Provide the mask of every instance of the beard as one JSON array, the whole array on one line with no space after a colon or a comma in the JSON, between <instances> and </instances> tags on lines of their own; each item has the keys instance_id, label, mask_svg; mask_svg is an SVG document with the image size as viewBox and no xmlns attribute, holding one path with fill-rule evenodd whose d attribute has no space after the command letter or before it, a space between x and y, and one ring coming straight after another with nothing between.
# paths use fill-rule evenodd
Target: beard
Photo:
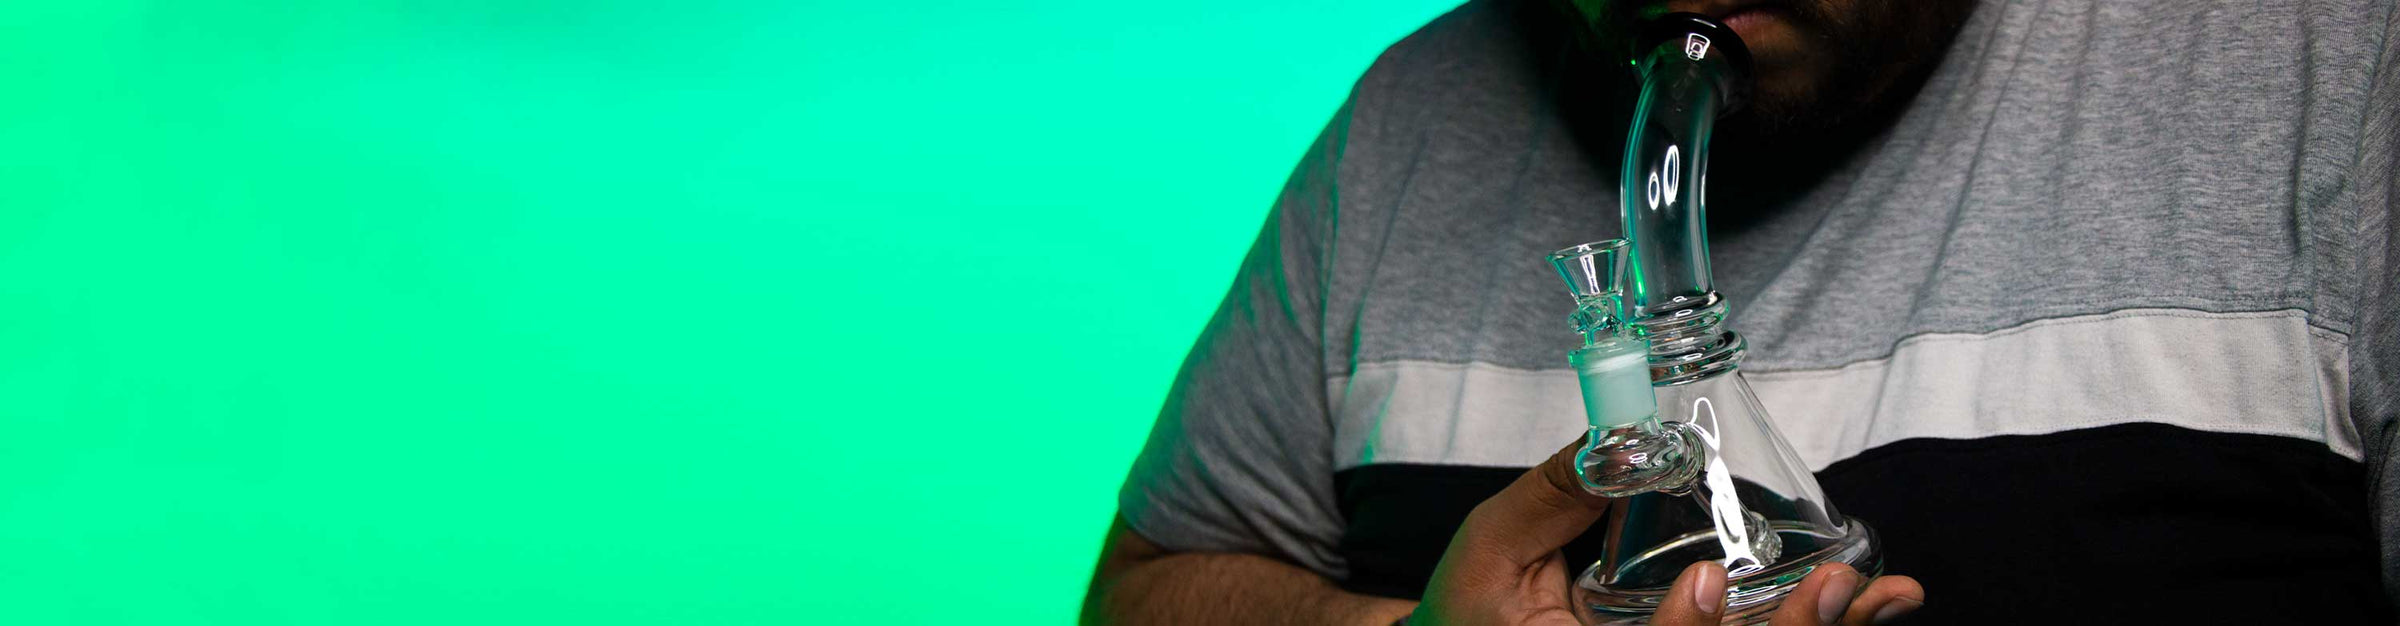
<instances>
[{"instance_id":1,"label":"beard","mask_svg":"<svg viewBox=\"0 0 2400 626\"><path fill-rule=\"evenodd\" d=\"M1974 8L1975 0L1766 0L1755 5L1776 10L1782 32L1764 31L1757 45L1745 40L1753 55L1752 90L1747 103L1718 121L1712 141L1710 168L1718 179L1742 182L1712 188L1710 219L1712 231L1739 231L1811 189L1890 126L1932 72ZM1566 21L1575 27L1550 31L1569 36L1576 54L1566 54L1559 100L1579 138L1594 155L1615 155L1621 150L1623 125L1632 105L1634 35L1647 20L1683 7L1688 0L1538 0L1527 5L1548 7L1531 15L1548 15L1545 31Z\"/></svg>"},{"instance_id":2,"label":"beard","mask_svg":"<svg viewBox=\"0 0 2400 626\"><path fill-rule=\"evenodd\" d=\"M1755 68L1752 95L1747 105L1720 121L1719 132L1748 140L1819 138L1879 121L1905 103L1932 70L1975 6L1975 0L1767 0L1746 6L1774 10L1787 25L1790 36L1776 38L1767 49L1753 44ZM1578 33L1588 53L1621 68L1634 56L1632 34L1647 20L1673 11L1696 9L1681 0L1551 0L1582 23Z\"/></svg>"}]
</instances>

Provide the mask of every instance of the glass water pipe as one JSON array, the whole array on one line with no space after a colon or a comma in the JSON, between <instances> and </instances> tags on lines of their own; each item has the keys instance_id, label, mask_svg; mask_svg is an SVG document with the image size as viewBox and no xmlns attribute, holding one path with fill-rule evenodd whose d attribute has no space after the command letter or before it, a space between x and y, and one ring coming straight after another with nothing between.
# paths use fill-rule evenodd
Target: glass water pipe
<instances>
[{"instance_id":1,"label":"glass water pipe","mask_svg":"<svg viewBox=\"0 0 2400 626\"><path fill-rule=\"evenodd\" d=\"M1605 521L1603 556L1580 575L1572 592L1594 623L1645 623L1683 567L1700 560L1716 560L1728 568L1726 624L1762 623L1807 573L1828 563L1843 562L1870 576L1880 572L1881 552L1871 528L1834 510L1809 470L1777 432L1738 369L1745 347L1740 335L1724 327L1730 309L1710 279L1706 218L1709 144L1716 119L1742 105L1749 84L1750 56L1732 30L1701 15L1671 14L1652 21L1633 50L1642 82L1626 138L1620 192L1625 236L1623 270L1600 270L1601 262L1618 257L1606 243L1580 246L1552 255L1579 300L1576 322L1587 344L1569 357L1581 380L1591 433L1578 459L1587 491L1620 498ZM1621 291L1599 287L1613 277L1623 277ZM1647 371L1639 377L1624 373L1637 364Z\"/></svg>"}]
</instances>

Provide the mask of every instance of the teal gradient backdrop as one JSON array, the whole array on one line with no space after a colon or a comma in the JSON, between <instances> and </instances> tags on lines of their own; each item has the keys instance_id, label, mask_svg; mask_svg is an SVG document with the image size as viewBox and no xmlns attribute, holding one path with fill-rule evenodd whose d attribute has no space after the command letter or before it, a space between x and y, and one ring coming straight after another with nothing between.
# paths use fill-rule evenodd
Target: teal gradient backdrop
<instances>
[{"instance_id":1,"label":"teal gradient backdrop","mask_svg":"<svg viewBox=\"0 0 2400 626\"><path fill-rule=\"evenodd\" d=\"M444 624L1069 623L1122 477L1179 362L1293 163L1376 52L1452 4L1441 0L1256 0L1214 3L683 0L372 0L261 2L31 0L0 4L0 385L0 624Z\"/></svg>"}]
</instances>

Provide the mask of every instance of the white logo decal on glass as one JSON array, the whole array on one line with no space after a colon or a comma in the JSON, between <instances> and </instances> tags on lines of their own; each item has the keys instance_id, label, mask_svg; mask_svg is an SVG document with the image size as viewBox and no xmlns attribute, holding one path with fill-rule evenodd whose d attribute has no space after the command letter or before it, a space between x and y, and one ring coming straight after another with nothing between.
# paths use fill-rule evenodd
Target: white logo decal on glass
<instances>
[{"instance_id":1,"label":"white logo decal on glass","mask_svg":"<svg viewBox=\"0 0 2400 626\"><path fill-rule=\"evenodd\" d=\"M1710 45L1710 39L1695 33L1688 34L1684 51L1691 60L1701 60L1705 58Z\"/></svg>"},{"instance_id":2,"label":"white logo decal on glass","mask_svg":"<svg viewBox=\"0 0 2400 626\"><path fill-rule=\"evenodd\" d=\"M1665 204L1673 204L1679 196L1680 178L1680 153L1679 146L1669 145L1663 160L1662 171L1653 172L1648 175L1645 182L1646 201L1650 209L1656 209Z\"/></svg>"},{"instance_id":3,"label":"white logo decal on glass","mask_svg":"<svg viewBox=\"0 0 2400 626\"><path fill-rule=\"evenodd\" d=\"M1652 172L1647 176L1646 183L1646 194L1647 206L1651 209L1656 210L1660 205L1660 185L1659 176L1656 172Z\"/></svg>"},{"instance_id":4,"label":"white logo decal on glass","mask_svg":"<svg viewBox=\"0 0 2400 626\"><path fill-rule=\"evenodd\" d=\"M1677 199L1680 180L1679 146L1671 145L1667 147L1663 170L1664 176L1662 185L1664 202L1668 204L1674 203Z\"/></svg>"},{"instance_id":5,"label":"white logo decal on glass","mask_svg":"<svg viewBox=\"0 0 2400 626\"><path fill-rule=\"evenodd\" d=\"M1721 548L1726 556L1723 564L1727 567L1729 576L1740 576L1763 569L1766 565L1753 548L1754 539L1750 537L1746 513L1737 496L1733 479L1721 453L1719 426L1710 400L1704 397L1694 400L1691 416L1685 423L1702 441L1708 450L1707 463L1702 474L1710 492L1709 507ZM1706 424L1701 423L1703 412L1706 416Z\"/></svg>"}]
</instances>

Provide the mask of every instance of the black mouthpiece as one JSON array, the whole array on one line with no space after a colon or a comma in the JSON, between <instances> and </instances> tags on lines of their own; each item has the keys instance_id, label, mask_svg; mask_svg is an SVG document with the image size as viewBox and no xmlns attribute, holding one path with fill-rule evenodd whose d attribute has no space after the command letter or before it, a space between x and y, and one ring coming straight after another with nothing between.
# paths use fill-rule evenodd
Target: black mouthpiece
<instances>
[{"instance_id":1,"label":"black mouthpiece","mask_svg":"<svg viewBox=\"0 0 2400 626\"><path fill-rule=\"evenodd\" d=\"M1732 29L1717 21L1700 14L1680 12L1660 16L1645 24L1634 39L1633 58L1644 76L1655 70L1654 65L1661 62L1686 62L1704 64L1720 64L1719 70L1714 73L1722 83L1725 102L1719 114L1729 114L1745 105L1750 94L1753 63L1749 51Z\"/></svg>"}]
</instances>

